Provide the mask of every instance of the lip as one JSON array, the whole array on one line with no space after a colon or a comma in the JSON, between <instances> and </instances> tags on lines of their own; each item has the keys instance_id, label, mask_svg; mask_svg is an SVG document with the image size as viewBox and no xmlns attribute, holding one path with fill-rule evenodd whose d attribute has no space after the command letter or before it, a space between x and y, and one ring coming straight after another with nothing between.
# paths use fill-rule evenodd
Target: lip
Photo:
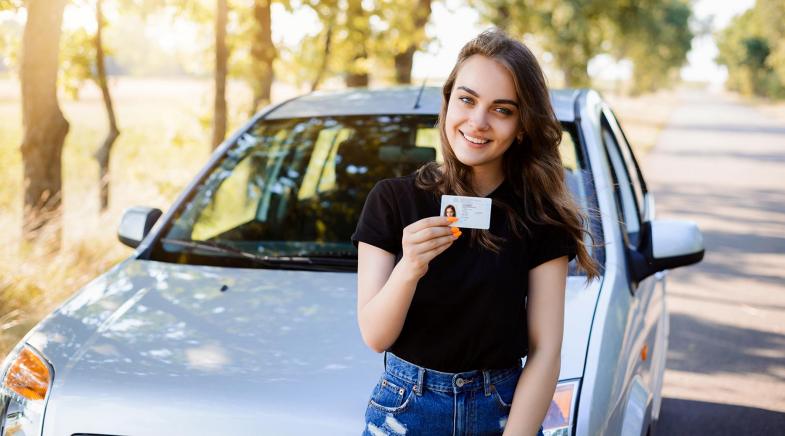
<instances>
[{"instance_id":1,"label":"lip","mask_svg":"<svg viewBox=\"0 0 785 436\"><path fill-rule=\"evenodd\" d=\"M458 130L462 137L466 142L470 146L476 148L481 148L486 146L492 142L492 140L481 136L477 136L464 133L462 130ZM474 142L468 138L485 140L488 142L480 143Z\"/></svg>"}]
</instances>

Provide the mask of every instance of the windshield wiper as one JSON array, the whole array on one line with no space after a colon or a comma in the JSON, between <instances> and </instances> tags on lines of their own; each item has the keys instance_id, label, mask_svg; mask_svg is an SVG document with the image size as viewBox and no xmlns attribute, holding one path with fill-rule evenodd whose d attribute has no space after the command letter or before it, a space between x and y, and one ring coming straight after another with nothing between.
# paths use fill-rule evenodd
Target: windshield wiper
<instances>
[{"instance_id":1,"label":"windshield wiper","mask_svg":"<svg viewBox=\"0 0 785 436\"><path fill-rule=\"evenodd\" d=\"M304 255L313 259L332 259L357 260L357 252L353 251L324 251L320 252L313 252Z\"/></svg>"},{"instance_id":2,"label":"windshield wiper","mask_svg":"<svg viewBox=\"0 0 785 436\"><path fill-rule=\"evenodd\" d=\"M173 244L195 249L199 249L224 254L229 254L247 259L264 267L281 269L280 268L314 271L332 271L323 267L331 264L343 266L347 263L314 262L310 257L296 256L272 256L260 255L248 252L229 246L213 242L162 238L160 242L168 244Z\"/></svg>"}]
</instances>

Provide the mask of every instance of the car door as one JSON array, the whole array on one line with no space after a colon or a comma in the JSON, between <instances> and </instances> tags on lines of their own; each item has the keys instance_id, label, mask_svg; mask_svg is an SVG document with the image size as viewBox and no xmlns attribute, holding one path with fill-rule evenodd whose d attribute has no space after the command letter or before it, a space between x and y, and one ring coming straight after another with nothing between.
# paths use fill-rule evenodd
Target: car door
<instances>
[{"instance_id":1,"label":"car door","mask_svg":"<svg viewBox=\"0 0 785 436\"><path fill-rule=\"evenodd\" d=\"M630 295L630 303L625 333L622 342L622 355L627 360L617 373L615 383L624 387L621 400L613 414L616 425L622 435L638 435L645 434L654 397L653 392L660 381L653 372L652 357L659 357L665 351L657 340L658 328L662 323L664 308L664 291L662 286L656 287L659 276L650 276L638 282L632 277L630 257L641 245L643 239L647 237L643 223L653 217L653 201L647 198L646 185L629 144L612 112L607 107L602 110L601 134L605 151L610 164L623 241L626 247L627 284Z\"/></svg>"}]
</instances>

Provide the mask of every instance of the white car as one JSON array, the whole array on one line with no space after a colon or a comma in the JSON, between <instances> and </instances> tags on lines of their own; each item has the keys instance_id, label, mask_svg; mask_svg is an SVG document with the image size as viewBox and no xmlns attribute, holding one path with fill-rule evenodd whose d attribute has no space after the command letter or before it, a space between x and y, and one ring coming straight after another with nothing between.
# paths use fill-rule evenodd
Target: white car
<instances>
[{"instance_id":1,"label":"white car","mask_svg":"<svg viewBox=\"0 0 785 436\"><path fill-rule=\"evenodd\" d=\"M442 97L438 88L398 88L309 94L263 110L222 145L164 216L157 208L129 208L120 225L119 240L137 249L134 254L83 288L29 332L0 366L0 435L348 435L362 433L367 400L383 369L382 357L365 347L356 324L356 251L350 240L367 193L379 179L409 174L426 161L441 159L436 119ZM704 250L700 230L690 222L655 220L653 200L617 120L598 94L590 90L564 90L551 92L555 112L565 128L561 148L569 189L591 218L590 225L598 244L591 255L604 267L601 278L588 283L571 262L566 294L566 311L559 384L543 425L546 435L648 435L659 415L668 339L664 270L701 261Z\"/></svg>"}]
</instances>

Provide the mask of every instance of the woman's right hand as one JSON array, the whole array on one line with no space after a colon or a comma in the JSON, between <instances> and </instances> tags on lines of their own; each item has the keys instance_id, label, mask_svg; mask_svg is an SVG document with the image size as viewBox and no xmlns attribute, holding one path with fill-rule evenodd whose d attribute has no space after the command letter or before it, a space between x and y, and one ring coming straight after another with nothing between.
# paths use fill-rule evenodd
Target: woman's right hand
<instances>
[{"instance_id":1,"label":"woman's right hand","mask_svg":"<svg viewBox=\"0 0 785 436\"><path fill-rule=\"evenodd\" d=\"M449 227L450 223L458 220L454 217L435 216L422 219L411 224L403 229L402 244L402 258L400 263L402 268L406 268L411 275L418 280L427 272L430 261L451 246L453 242L461 235L461 231L456 227Z\"/></svg>"}]
</instances>

